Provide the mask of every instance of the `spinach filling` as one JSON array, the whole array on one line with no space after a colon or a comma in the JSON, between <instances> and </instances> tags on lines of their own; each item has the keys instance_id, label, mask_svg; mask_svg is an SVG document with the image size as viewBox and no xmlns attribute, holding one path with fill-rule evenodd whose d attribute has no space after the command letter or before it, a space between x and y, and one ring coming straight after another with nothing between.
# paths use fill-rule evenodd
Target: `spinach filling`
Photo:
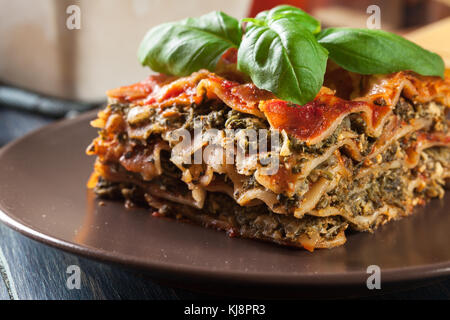
<instances>
[{"instance_id":1,"label":"spinach filling","mask_svg":"<svg viewBox=\"0 0 450 320\"><path fill-rule=\"evenodd\" d=\"M429 119L433 120L431 128L432 130L442 132L447 132L448 128L448 124L446 119L445 106L432 102L425 104L419 103L415 103L403 97L400 97L398 102L394 109L393 108L393 113L400 117L404 121L407 123L410 123L412 119Z\"/></svg>"}]
</instances>

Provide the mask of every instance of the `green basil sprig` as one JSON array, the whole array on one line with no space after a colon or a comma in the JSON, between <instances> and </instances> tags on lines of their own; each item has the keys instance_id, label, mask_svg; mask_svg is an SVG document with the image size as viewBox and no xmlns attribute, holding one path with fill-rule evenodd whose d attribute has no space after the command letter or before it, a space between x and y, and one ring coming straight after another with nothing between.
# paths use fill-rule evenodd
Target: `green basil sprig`
<instances>
[{"instance_id":1,"label":"green basil sprig","mask_svg":"<svg viewBox=\"0 0 450 320\"><path fill-rule=\"evenodd\" d=\"M298 8L292 6L286 5L281 5L269 10L260 12L255 18L249 20L255 21L259 21L268 24L281 18L285 18L294 22L306 29L310 31L311 33L316 34L321 31L321 25L319 21L302 10ZM243 19L244 21L248 19Z\"/></svg>"},{"instance_id":2,"label":"green basil sprig","mask_svg":"<svg viewBox=\"0 0 450 320\"><path fill-rule=\"evenodd\" d=\"M300 104L306 103L314 98L322 86L328 57L344 69L361 74L381 74L407 70L411 70L422 75L443 77L445 68L441 57L397 35L379 30L342 28L332 28L321 31L320 22L300 9L291 6L283 5L260 13L255 18L238 21L222 12L212 12L198 18L190 18L177 22L162 24L150 30L142 41L138 54L141 63L158 72L181 76L190 74L204 68L214 72L218 61L223 53L230 48L238 48L238 70L248 74L257 87L273 92L279 98Z\"/></svg>"},{"instance_id":3,"label":"green basil sprig","mask_svg":"<svg viewBox=\"0 0 450 320\"><path fill-rule=\"evenodd\" d=\"M380 30L366 29L336 28L330 28L325 30L318 35L318 41L322 45L329 51L330 58L344 69L361 74L382 74L395 72L405 70L411 70L422 75L443 77L444 73L444 62L440 56L425 49L402 37L395 34Z\"/></svg>"},{"instance_id":4,"label":"green basil sprig","mask_svg":"<svg viewBox=\"0 0 450 320\"><path fill-rule=\"evenodd\" d=\"M189 18L178 22L162 24L153 28L147 33L140 46L138 53L138 57L142 65L148 66L153 70L158 72L180 76L188 75L201 69L207 69L213 72L219 59L226 50L232 47L238 47L242 37L241 29L237 20L221 12L212 12L197 18Z\"/></svg>"},{"instance_id":5,"label":"green basil sprig","mask_svg":"<svg viewBox=\"0 0 450 320\"><path fill-rule=\"evenodd\" d=\"M314 98L320 89L323 83L327 60L327 52L317 41L312 32L306 28L313 26L309 22L302 24L299 19L303 19L303 15L298 17L269 11L249 21L238 52L238 69L249 75L256 86L270 91L280 98L299 104L305 104ZM313 27L315 31L320 30L320 25Z\"/></svg>"}]
</instances>

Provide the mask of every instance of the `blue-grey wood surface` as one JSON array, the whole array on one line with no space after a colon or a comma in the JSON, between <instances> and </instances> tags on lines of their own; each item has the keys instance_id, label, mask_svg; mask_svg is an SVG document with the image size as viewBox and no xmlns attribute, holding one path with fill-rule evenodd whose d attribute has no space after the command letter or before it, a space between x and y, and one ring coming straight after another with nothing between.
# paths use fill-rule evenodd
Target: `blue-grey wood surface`
<instances>
[{"instance_id":1,"label":"blue-grey wood surface","mask_svg":"<svg viewBox=\"0 0 450 320\"><path fill-rule=\"evenodd\" d=\"M4 263L0 262L0 271L2 281L1 279L0 283L0 300L6 300L11 298L11 296L8 290L8 287L5 281L6 280L8 279L7 275L2 267ZM0 238L3 239L3 238L4 237Z\"/></svg>"},{"instance_id":2,"label":"blue-grey wood surface","mask_svg":"<svg viewBox=\"0 0 450 320\"><path fill-rule=\"evenodd\" d=\"M143 275L116 265L109 265L73 255L37 242L26 237L8 228L0 223L0 299L6 300L11 299L201 299L217 297L159 285L151 280L151 275ZM0 147L7 142L17 138L29 131L53 121L43 116L4 108L0 105ZM382 293L370 299L450 299L450 278L436 280L426 285L408 286L407 290L399 286L397 292ZM81 271L81 289L68 289L66 285L68 275L66 271L69 265L79 266Z\"/></svg>"}]
</instances>

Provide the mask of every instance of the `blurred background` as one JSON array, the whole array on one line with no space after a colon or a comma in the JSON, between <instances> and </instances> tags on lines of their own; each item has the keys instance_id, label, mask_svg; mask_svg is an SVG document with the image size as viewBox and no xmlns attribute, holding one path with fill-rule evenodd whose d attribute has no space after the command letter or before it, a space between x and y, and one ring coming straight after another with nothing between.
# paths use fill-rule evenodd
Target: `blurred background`
<instances>
[{"instance_id":1,"label":"blurred background","mask_svg":"<svg viewBox=\"0 0 450 320\"><path fill-rule=\"evenodd\" d=\"M367 7L374 4L381 8L381 28L387 30L405 33L450 16L450 0L389 0L385 1L367 0L229 0L191 0L187 1L171 0L0 0L0 81L7 84L57 97L87 101L101 101L107 89L135 82L145 77L151 71L140 66L136 57L136 51L141 40L148 29L158 24L191 16L196 16L215 10L221 10L235 17L253 16L258 12L283 3L297 6L313 14L326 26L366 27L366 22L369 15L366 11ZM81 29L70 30L65 26L69 15L66 11L69 6L74 4L80 7ZM450 31L445 40L450 41Z\"/></svg>"}]
</instances>

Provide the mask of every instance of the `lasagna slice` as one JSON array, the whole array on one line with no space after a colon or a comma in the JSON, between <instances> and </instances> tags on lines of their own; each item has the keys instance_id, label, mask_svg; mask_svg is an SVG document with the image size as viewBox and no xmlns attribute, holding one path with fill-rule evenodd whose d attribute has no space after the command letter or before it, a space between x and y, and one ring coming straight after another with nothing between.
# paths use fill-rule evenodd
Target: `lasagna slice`
<instances>
[{"instance_id":1,"label":"lasagna slice","mask_svg":"<svg viewBox=\"0 0 450 320\"><path fill-rule=\"evenodd\" d=\"M346 243L346 230L370 231L387 222L410 214L415 206L424 204L429 198L443 198L446 181L450 176L450 138L446 113L450 103L450 73L444 78L420 76L411 72L401 72L385 75L361 75L348 72L329 62L323 88L312 102L300 106L278 99L269 92L259 89L246 79L232 72L213 73L203 70L182 78L154 74L140 83L108 91L109 104L91 124L99 130L99 135L87 149L87 154L97 156L94 172L88 184L101 197L125 200L126 206L139 205L151 207L155 216L171 217L226 231L228 235L259 239L310 250L335 247ZM222 161L226 150L238 138L226 136L227 131L241 129L265 130L277 134L279 148L258 152L256 157L245 157L239 161ZM198 122L203 123L198 134L192 134L192 143L188 143L175 134L181 129L193 133ZM196 152L206 151L207 147L213 147L209 161L191 162ZM278 165L276 172L267 172L263 158L277 157ZM204 135L214 129L214 137Z\"/></svg>"}]
</instances>

